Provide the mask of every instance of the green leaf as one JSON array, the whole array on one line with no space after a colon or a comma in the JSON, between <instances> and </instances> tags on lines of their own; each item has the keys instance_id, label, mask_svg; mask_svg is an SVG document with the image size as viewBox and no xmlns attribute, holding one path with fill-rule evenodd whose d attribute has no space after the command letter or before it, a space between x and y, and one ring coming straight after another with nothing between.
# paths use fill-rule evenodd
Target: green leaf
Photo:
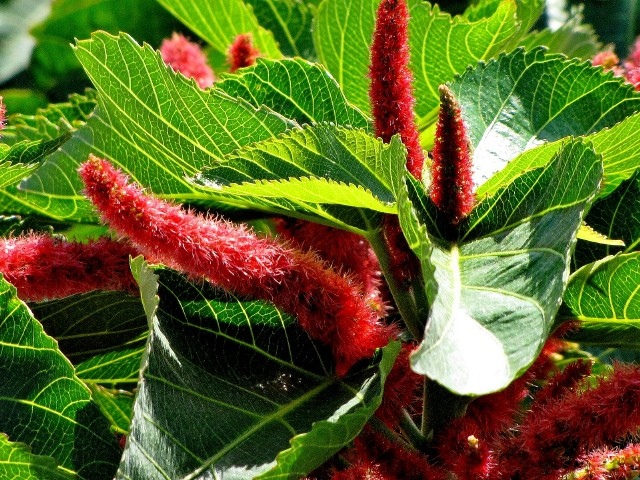
<instances>
[{"instance_id":1,"label":"green leaf","mask_svg":"<svg viewBox=\"0 0 640 480\"><path fill-rule=\"evenodd\" d=\"M640 169L630 179L624 182L609 196L596 202L590 210L586 218L586 222L597 231L613 239L621 239L624 243L623 248L603 245L596 245L579 242L576 251L576 256L580 264L590 263L609 255L620 252L628 253L639 249L640 243L640 192Z\"/></svg>"},{"instance_id":2,"label":"green leaf","mask_svg":"<svg viewBox=\"0 0 640 480\"><path fill-rule=\"evenodd\" d=\"M0 189L16 183L27 176L38 168L39 164L37 162L60 147L65 142L70 138L70 134L66 134L50 141L35 141L33 142L25 141L14 144L11 147L0 148ZM0 145L0 147L5 147L4 145Z\"/></svg>"},{"instance_id":3,"label":"green leaf","mask_svg":"<svg viewBox=\"0 0 640 480\"><path fill-rule=\"evenodd\" d=\"M75 375L72 366L59 350L55 341L45 334L41 326L28 309L15 295L15 288L0 278L0 375L3 380L0 385L0 431L6 433L13 441L22 442L30 446L34 454L53 457L66 471L77 473L79 477L94 480L112 478L121 454L105 419L90 401L89 391Z\"/></svg>"},{"instance_id":4,"label":"green leaf","mask_svg":"<svg viewBox=\"0 0 640 480\"><path fill-rule=\"evenodd\" d=\"M469 64L474 64L480 59L488 58L500 51L508 40L517 32L516 7L512 1L503 1L491 17L469 22L463 17L452 18L449 14L441 13L440 8L418 0L409 0L410 15L409 32L411 58L410 65L415 78L414 86L416 101L415 110L422 127L434 122L439 101L438 85L452 79L456 73L461 73ZM370 113L368 72L370 61L370 48L374 27L375 13L380 0L326 0L319 9L314 30L314 40L319 59L335 77L343 89L348 99L365 112Z\"/></svg>"},{"instance_id":5,"label":"green leaf","mask_svg":"<svg viewBox=\"0 0 640 480\"><path fill-rule=\"evenodd\" d=\"M13 88L0 90L0 95L3 99L7 111L11 114L35 114L39 108L45 108L49 103L45 95L40 92L25 88Z\"/></svg>"},{"instance_id":6,"label":"green leaf","mask_svg":"<svg viewBox=\"0 0 640 480\"><path fill-rule=\"evenodd\" d=\"M138 379L138 373L148 330L145 314L139 298L119 292L92 291L88 293L31 305L31 309L40 320L46 332L56 339L62 352L76 367L76 375L86 383L117 384L135 385Z\"/></svg>"},{"instance_id":7,"label":"green leaf","mask_svg":"<svg viewBox=\"0 0 640 480\"><path fill-rule=\"evenodd\" d=\"M462 113L474 151L474 182L482 186L477 192L480 197L495 190L505 177L507 182L515 172L494 178L484 187L483 183L521 153L545 142L558 140L568 136L587 135L615 125L640 109L640 94L620 79L577 59L568 60L562 55L546 53L542 48L527 52L520 49L468 71L451 83L451 88L462 107ZM601 153L601 147L596 145L596 152Z\"/></svg>"},{"instance_id":8,"label":"green leaf","mask_svg":"<svg viewBox=\"0 0 640 480\"><path fill-rule=\"evenodd\" d=\"M571 12L571 16L558 28L554 30L547 28L541 31L532 33L520 40L519 45L529 50L539 46L545 46L551 53L562 53L571 58L574 57L585 60L589 60L602 50L602 43L598 41L598 37L594 31L592 26L587 24L583 24L583 16L580 8Z\"/></svg>"},{"instance_id":9,"label":"green leaf","mask_svg":"<svg viewBox=\"0 0 640 480\"><path fill-rule=\"evenodd\" d=\"M347 125L357 128L370 128L368 119L362 112L347 101L339 86L323 66L300 59L285 59L276 61L258 58L257 64L241 70L236 75L226 75L214 86L233 97L244 99L256 108L266 106L287 118L294 120L300 124L332 122L338 125Z\"/></svg>"},{"instance_id":10,"label":"green leaf","mask_svg":"<svg viewBox=\"0 0 640 480\"><path fill-rule=\"evenodd\" d=\"M251 8L244 4L243 0L211 0L206 3L196 0L158 0L158 2L203 39L214 49L224 55L238 34L252 33L254 44L261 54L270 58L280 58L282 54L271 32L261 27Z\"/></svg>"},{"instance_id":11,"label":"green leaf","mask_svg":"<svg viewBox=\"0 0 640 480\"><path fill-rule=\"evenodd\" d=\"M395 200L391 187L393 171L390 167L396 158L405 158L405 149L398 139L387 145L361 130L352 130L330 125L319 125L291 131L283 136L257 143L239 150L227 161L215 167L204 170L197 180L207 187L224 195L235 196L243 205L273 212L286 212L295 216L301 213L318 217L337 226L368 230L374 229L379 222L375 213L364 210L352 217L358 223L350 224L348 220L324 209L323 205L339 205L385 213L393 213ZM370 220L362 226L363 218Z\"/></svg>"},{"instance_id":12,"label":"green leaf","mask_svg":"<svg viewBox=\"0 0 640 480\"><path fill-rule=\"evenodd\" d=\"M564 297L565 304L568 309L564 316L567 319L576 319L580 321L580 330L571 333L571 338L584 344L612 347L623 347L640 348L640 342L637 332L640 325L640 299L638 295L640 283L640 251L608 257L582 267L571 276Z\"/></svg>"},{"instance_id":13,"label":"green leaf","mask_svg":"<svg viewBox=\"0 0 640 480\"><path fill-rule=\"evenodd\" d=\"M444 242L438 228L437 212L418 182L408 179L414 185L408 192L416 215L429 233L432 246L429 261L433 267L424 274L431 308L423 342L411 357L413 370L436 381L455 393L465 395L482 395L504 388L533 362L549 333L565 287L571 251L586 208L596 192L602 173L601 161L588 145L577 140L569 143L544 167L524 173L494 195L481 201L461 226L460 239L455 242Z\"/></svg>"},{"instance_id":14,"label":"green leaf","mask_svg":"<svg viewBox=\"0 0 640 480\"><path fill-rule=\"evenodd\" d=\"M83 186L75 171L90 153L109 159L158 196L180 201L204 201L209 200L186 178L197 173L202 167L222 158L238 147L282 133L291 123L268 109L256 110L241 99L235 99L215 89L204 91L163 63L159 54L147 46L141 47L125 34L115 37L105 33L95 33L92 39L78 42L75 52L98 90L99 106L89 119L59 151L54 154L30 177L21 184L19 191L8 192L13 202L25 204L27 208L54 218L82 221L96 221L91 205L80 193Z\"/></svg>"},{"instance_id":15,"label":"green leaf","mask_svg":"<svg viewBox=\"0 0 640 480\"><path fill-rule=\"evenodd\" d=\"M141 384L134 409L131 431L117 478L198 478L203 476L238 478L298 478L314 469L355 437L378 406L381 399L383 383L400 345L385 349L381 359L341 380L330 375L331 359L327 351L312 342L293 320L262 302L242 302L203 285L188 284L179 275L167 270L150 271L138 260L134 260L133 270L143 285L142 296L152 326ZM154 298L153 285L160 277L158 296Z\"/></svg>"},{"instance_id":16,"label":"green leaf","mask_svg":"<svg viewBox=\"0 0 640 480\"><path fill-rule=\"evenodd\" d=\"M298 0L245 0L246 4L251 5L260 24L272 32L283 54L287 56L297 56L309 59L315 58L315 54L311 32L313 16L311 7Z\"/></svg>"},{"instance_id":17,"label":"green leaf","mask_svg":"<svg viewBox=\"0 0 640 480\"><path fill-rule=\"evenodd\" d=\"M109 421L113 430L121 434L128 433L133 413L133 407L135 398L133 394L126 391L109 389L92 383L89 387L92 395L92 399L99 407L102 413Z\"/></svg>"},{"instance_id":18,"label":"green leaf","mask_svg":"<svg viewBox=\"0 0 640 480\"><path fill-rule=\"evenodd\" d=\"M37 42L33 53L31 69L37 84L42 90L55 90L57 98L65 98L67 93L76 92L90 84L70 46L77 38L87 38L95 31L100 30L115 34L124 31L142 42L146 42L158 47L163 39L179 28L179 23L153 0L57 0L52 2L51 11L45 21L31 31Z\"/></svg>"},{"instance_id":19,"label":"green leaf","mask_svg":"<svg viewBox=\"0 0 640 480\"><path fill-rule=\"evenodd\" d=\"M0 477L6 479L35 480L71 480L79 478L72 473L64 470L58 466L54 459L50 457L37 455L32 454L29 446L22 443L12 443L5 435L0 433Z\"/></svg>"}]
</instances>

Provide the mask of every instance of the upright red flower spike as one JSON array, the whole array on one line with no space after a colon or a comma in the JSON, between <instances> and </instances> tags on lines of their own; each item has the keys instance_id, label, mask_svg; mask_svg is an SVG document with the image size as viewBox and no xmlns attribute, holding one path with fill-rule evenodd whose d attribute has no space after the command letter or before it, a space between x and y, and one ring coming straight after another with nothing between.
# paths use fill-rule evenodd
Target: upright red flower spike
<instances>
[{"instance_id":1,"label":"upright red flower spike","mask_svg":"<svg viewBox=\"0 0 640 480\"><path fill-rule=\"evenodd\" d=\"M386 345L395 332L395 328L379 323L377 312L368 306L359 285L351 279L337 273L311 253L285 247L273 239L259 237L245 228L221 220L198 215L143 193L140 187L128 183L128 178L106 161L92 156L79 170L86 187L85 193L101 213L102 217L117 233L128 237L146 256L186 273L193 278L206 280L242 296L270 301L283 310L296 316L300 325L311 337L331 346L334 355L337 375L344 375L355 362L372 356L376 348Z\"/></svg>"},{"instance_id":2,"label":"upright red flower spike","mask_svg":"<svg viewBox=\"0 0 640 480\"><path fill-rule=\"evenodd\" d=\"M0 130L1 130L5 127L6 117L6 107L4 103L3 98L4 97L0 96Z\"/></svg>"},{"instance_id":3,"label":"upright red flower spike","mask_svg":"<svg viewBox=\"0 0 640 480\"><path fill-rule=\"evenodd\" d=\"M194 78L200 88L208 88L215 82L215 76L212 69L208 64L206 57L197 43L191 42L184 36L174 32L170 39L165 39L161 45L160 50L163 60L175 70L181 73L188 78Z\"/></svg>"},{"instance_id":4,"label":"upright red flower spike","mask_svg":"<svg viewBox=\"0 0 640 480\"><path fill-rule=\"evenodd\" d=\"M471 146L460 110L460 106L450 90L445 84L439 87L441 103L439 117L436 129L436 136L432 156L432 181L430 189L430 197L443 216L445 225L455 226L470 213L474 206L475 198L473 190Z\"/></svg>"},{"instance_id":5,"label":"upright red flower spike","mask_svg":"<svg viewBox=\"0 0 640 480\"><path fill-rule=\"evenodd\" d=\"M416 179L421 179L424 160L424 154L420 144L413 107L415 102L412 90L413 77L409 67L408 20L409 16L406 0L382 0L378 8L371 52L371 62L369 74L371 79L370 98L376 135L388 143L393 135L399 134L407 150L407 169Z\"/></svg>"},{"instance_id":6,"label":"upright red flower spike","mask_svg":"<svg viewBox=\"0 0 640 480\"><path fill-rule=\"evenodd\" d=\"M138 288L129 268L129 256L137 256L137 251L128 243L102 239L86 243L71 242L42 235L29 235L0 240L0 270L6 279L16 287L19 297L25 301L41 301L62 298L75 294L84 293L94 290L118 290L137 294Z\"/></svg>"},{"instance_id":7,"label":"upright red flower spike","mask_svg":"<svg viewBox=\"0 0 640 480\"><path fill-rule=\"evenodd\" d=\"M260 53L254 46L252 36L249 34L240 34L235 39L229 49L228 54L228 62L230 66L229 71L233 73L234 72L241 68L253 65Z\"/></svg>"}]
</instances>

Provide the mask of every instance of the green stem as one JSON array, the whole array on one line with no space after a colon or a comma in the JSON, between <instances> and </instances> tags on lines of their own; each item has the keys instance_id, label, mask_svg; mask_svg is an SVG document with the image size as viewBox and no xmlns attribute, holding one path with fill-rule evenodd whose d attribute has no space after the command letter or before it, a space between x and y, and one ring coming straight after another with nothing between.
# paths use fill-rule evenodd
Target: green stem
<instances>
[{"instance_id":1,"label":"green stem","mask_svg":"<svg viewBox=\"0 0 640 480\"><path fill-rule=\"evenodd\" d=\"M407 411L403 409L401 416L399 420L400 427L407 436L413 445L419 450L423 450L427 443L426 439Z\"/></svg>"},{"instance_id":2,"label":"green stem","mask_svg":"<svg viewBox=\"0 0 640 480\"><path fill-rule=\"evenodd\" d=\"M381 269L394 300L397 308L407 328L413 337L413 338L419 341L423 338L424 324L421 320L414 293L402 288L399 281L392 272L389 253L382 238L382 232L379 230L367 237L376 255L380 264Z\"/></svg>"},{"instance_id":3,"label":"green stem","mask_svg":"<svg viewBox=\"0 0 640 480\"><path fill-rule=\"evenodd\" d=\"M438 383L425 377L424 385L422 426L421 426L422 434L429 442L436 438L440 432L450 424L452 420L462 417L466 412L467 407L471 400L471 397L462 396L454 394Z\"/></svg>"},{"instance_id":4,"label":"green stem","mask_svg":"<svg viewBox=\"0 0 640 480\"><path fill-rule=\"evenodd\" d=\"M399 445L404 449L411 452L418 452L419 450L411 444L409 443L398 434L387 426L384 422L383 422L377 417L375 416L370 420L369 424L374 430L382 435L386 438L393 444Z\"/></svg>"}]
</instances>

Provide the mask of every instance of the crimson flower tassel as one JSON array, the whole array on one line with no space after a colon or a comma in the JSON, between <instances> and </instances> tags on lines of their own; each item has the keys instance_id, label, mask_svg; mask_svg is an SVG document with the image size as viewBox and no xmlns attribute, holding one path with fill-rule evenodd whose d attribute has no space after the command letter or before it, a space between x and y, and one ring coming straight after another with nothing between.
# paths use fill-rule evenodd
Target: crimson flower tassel
<instances>
[{"instance_id":1,"label":"crimson flower tassel","mask_svg":"<svg viewBox=\"0 0 640 480\"><path fill-rule=\"evenodd\" d=\"M430 189L430 198L443 216L443 224L447 227L454 227L472 211L476 199L473 190L471 146L460 110L460 106L450 90L445 84L439 87L441 104L434 146L432 153L432 181Z\"/></svg>"},{"instance_id":2,"label":"crimson flower tassel","mask_svg":"<svg viewBox=\"0 0 640 480\"><path fill-rule=\"evenodd\" d=\"M387 144L393 135L399 134L407 150L407 169L417 179L421 179L424 160L424 154L420 144L413 107L415 102L412 89L413 78L409 65L408 21L409 17L406 0L382 0L378 8L375 29L371 51L371 63L369 75L371 79L370 94L375 132Z\"/></svg>"},{"instance_id":3,"label":"crimson flower tassel","mask_svg":"<svg viewBox=\"0 0 640 480\"><path fill-rule=\"evenodd\" d=\"M143 193L139 186L128 183L128 178L105 160L92 156L79 170L86 187L85 193L97 208L106 222L119 234L127 237L147 256L198 279L204 278L214 284L245 297L270 301L284 311L296 316L301 326L313 338L330 346L334 355L337 375L343 376L355 362L372 356L376 348L386 345L396 330L379 322L377 312L368 306L361 292L361 287L351 279L335 272L311 253L285 247L273 239L259 237L245 228L221 220L198 215Z\"/></svg>"},{"instance_id":4,"label":"crimson flower tassel","mask_svg":"<svg viewBox=\"0 0 640 480\"><path fill-rule=\"evenodd\" d=\"M229 49L228 54L228 62L230 66L229 71L233 73L241 68L253 65L260 53L254 46L252 36L249 34L240 34L235 39Z\"/></svg>"},{"instance_id":5,"label":"crimson flower tassel","mask_svg":"<svg viewBox=\"0 0 640 480\"><path fill-rule=\"evenodd\" d=\"M0 240L0 269L6 280L15 286L21 300L34 302L57 299L94 290L109 290L124 291L137 294L138 288L129 268L129 256L137 255L137 251L128 243L102 239L85 243L70 242L42 235L30 235Z\"/></svg>"},{"instance_id":6,"label":"crimson flower tassel","mask_svg":"<svg viewBox=\"0 0 640 480\"><path fill-rule=\"evenodd\" d=\"M208 64L206 57L197 43L191 42L184 36L174 32L170 39L165 39L161 45L160 50L163 60L176 71L188 78L193 78L200 88L204 89L212 86L215 80L215 76L212 69Z\"/></svg>"},{"instance_id":7,"label":"crimson flower tassel","mask_svg":"<svg viewBox=\"0 0 640 480\"><path fill-rule=\"evenodd\" d=\"M4 103L3 98L4 97L0 96L0 130L4 129L6 120L6 107Z\"/></svg>"}]
</instances>

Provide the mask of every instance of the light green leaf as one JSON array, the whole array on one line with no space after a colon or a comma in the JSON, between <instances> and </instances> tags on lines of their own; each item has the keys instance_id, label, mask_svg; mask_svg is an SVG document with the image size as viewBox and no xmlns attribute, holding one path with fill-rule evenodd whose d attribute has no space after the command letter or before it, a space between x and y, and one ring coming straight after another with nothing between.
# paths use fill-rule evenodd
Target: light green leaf
<instances>
[{"instance_id":1,"label":"light green leaf","mask_svg":"<svg viewBox=\"0 0 640 480\"><path fill-rule=\"evenodd\" d=\"M516 6L513 1L502 1L491 17L469 22L463 17L452 18L437 7L418 0L409 0L410 15L409 34L411 60L410 64L415 78L414 87L416 100L415 111L423 128L434 121L439 102L438 85L452 79L456 73L462 73L468 65L475 64L478 60L490 57L501 50L505 44L517 31ZM370 48L374 27L375 13L380 0L326 0L319 9L314 30L314 40L320 60L334 76L343 89L348 99L365 112L370 113L368 72L370 61Z\"/></svg>"},{"instance_id":2,"label":"light green leaf","mask_svg":"<svg viewBox=\"0 0 640 480\"><path fill-rule=\"evenodd\" d=\"M379 405L384 381L399 347L396 343L384 352L381 361L375 361L341 380L330 374L332 361L326 349L314 344L292 319L261 302L241 302L207 286L188 283L174 272L162 269L153 274L140 260L134 260L132 267L142 286L142 297L152 328L129 438L117 478L200 478L204 475L229 478L254 478L263 473L265 478L298 478L314 469L355 437ZM158 296L154 296L154 284L159 277Z\"/></svg>"},{"instance_id":3,"label":"light green leaf","mask_svg":"<svg viewBox=\"0 0 640 480\"><path fill-rule=\"evenodd\" d=\"M256 47L262 55L271 58L280 58L282 55L271 32L261 27L252 10L241 0L210 0L204 3L198 0L157 0L162 5L188 27L206 41L209 45L220 53L225 54L237 35L251 33Z\"/></svg>"},{"instance_id":4,"label":"light green leaf","mask_svg":"<svg viewBox=\"0 0 640 480\"><path fill-rule=\"evenodd\" d=\"M133 413L133 406L135 398L133 394L129 392L120 390L109 389L92 383L89 387L91 391L92 399L99 407L102 413L108 420L115 432L122 434L128 433Z\"/></svg>"},{"instance_id":5,"label":"light green leaf","mask_svg":"<svg viewBox=\"0 0 640 480\"><path fill-rule=\"evenodd\" d=\"M30 446L34 454L52 457L66 470L88 480L112 479L120 454L118 447L105 419L90 401L89 391L75 375L72 366L59 350L56 341L45 334L39 322L34 318L29 310L15 295L15 288L0 278L0 376L3 380L0 384L0 432L6 433L13 441L22 442Z\"/></svg>"},{"instance_id":6,"label":"light green leaf","mask_svg":"<svg viewBox=\"0 0 640 480\"><path fill-rule=\"evenodd\" d=\"M577 59L567 60L564 56L546 53L542 48L527 52L519 49L466 72L449 85L461 105L462 114L474 149L474 181L479 186L521 153L545 142L558 140L568 136L587 135L615 125L640 110L640 94L622 80L591 66L590 62L581 62ZM495 178L488 185L477 190L480 197L494 190L502 181ZM600 154L602 149L593 138L596 150ZM503 174L508 181L511 176Z\"/></svg>"},{"instance_id":7,"label":"light green leaf","mask_svg":"<svg viewBox=\"0 0 640 480\"><path fill-rule=\"evenodd\" d=\"M257 65L240 70L236 75L226 75L214 86L231 96L244 99L256 108L266 106L287 118L294 120L300 124L330 122L340 125L351 126L357 128L370 128L368 119L360 110L348 103L339 86L323 66L300 59L285 59L276 61L258 58Z\"/></svg>"},{"instance_id":8,"label":"light green leaf","mask_svg":"<svg viewBox=\"0 0 640 480\"><path fill-rule=\"evenodd\" d=\"M6 479L35 480L71 480L79 478L71 472L66 471L58 466L53 458L39 455L34 455L28 445L21 443L12 443L4 434L0 433L0 478Z\"/></svg>"},{"instance_id":9,"label":"light green leaf","mask_svg":"<svg viewBox=\"0 0 640 480\"><path fill-rule=\"evenodd\" d=\"M436 381L455 393L465 395L482 395L504 388L533 362L549 333L565 287L571 251L586 208L596 192L602 173L601 161L588 145L578 140L567 144L545 167L524 173L494 195L480 202L461 226L460 239L454 242L443 241L435 208L417 182L407 179L415 184L409 195L417 216L431 236L430 262L434 268L424 273L431 309L423 341L411 357L413 370Z\"/></svg>"},{"instance_id":10,"label":"light green leaf","mask_svg":"<svg viewBox=\"0 0 640 480\"><path fill-rule=\"evenodd\" d=\"M90 153L110 159L142 184L161 197L184 201L207 201L200 190L187 180L204 166L221 159L236 148L283 132L292 123L267 109L256 110L243 100L233 98L215 89L204 91L163 63L159 54L147 46L141 47L125 34L115 37L105 33L96 33L91 40L79 41L75 52L98 90L99 106L90 118L59 151L54 154L29 178L20 185L20 190L7 193L15 203L22 203L41 214L56 218L90 221L96 220L90 204L80 193L83 185L75 172L80 162L85 161Z\"/></svg>"},{"instance_id":11,"label":"light green leaf","mask_svg":"<svg viewBox=\"0 0 640 480\"><path fill-rule=\"evenodd\" d=\"M640 340L637 329L640 325L640 298L638 294L640 290L640 251L608 257L582 267L571 276L563 299L568 310L563 316L567 319L575 319L580 321L580 329L571 333L571 339L585 344L612 347L623 347L640 348Z\"/></svg>"},{"instance_id":12,"label":"light green leaf","mask_svg":"<svg viewBox=\"0 0 640 480\"><path fill-rule=\"evenodd\" d=\"M362 211L354 216L355 224L324 209L323 205L339 205L393 214L395 199L391 189L394 159L405 158L405 149L397 138L389 146L363 131L347 129L330 125L318 125L290 131L283 136L257 143L239 150L226 162L204 171L196 180L214 192L235 197L248 206L274 212L286 212L295 216L301 214L314 215L337 226L368 230L375 227L379 220L373 212ZM368 224L362 225L363 218L369 218Z\"/></svg>"},{"instance_id":13,"label":"light green leaf","mask_svg":"<svg viewBox=\"0 0 640 480\"><path fill-rule=\"evenodd\" d=\"M244 0L247 4L251 5L260 24L272 32L283 54L287 56L297 56L312 60L315 54L311 32L313 16L311 8L305 3L299 0Z\"/></svg>"}]
</instances>

